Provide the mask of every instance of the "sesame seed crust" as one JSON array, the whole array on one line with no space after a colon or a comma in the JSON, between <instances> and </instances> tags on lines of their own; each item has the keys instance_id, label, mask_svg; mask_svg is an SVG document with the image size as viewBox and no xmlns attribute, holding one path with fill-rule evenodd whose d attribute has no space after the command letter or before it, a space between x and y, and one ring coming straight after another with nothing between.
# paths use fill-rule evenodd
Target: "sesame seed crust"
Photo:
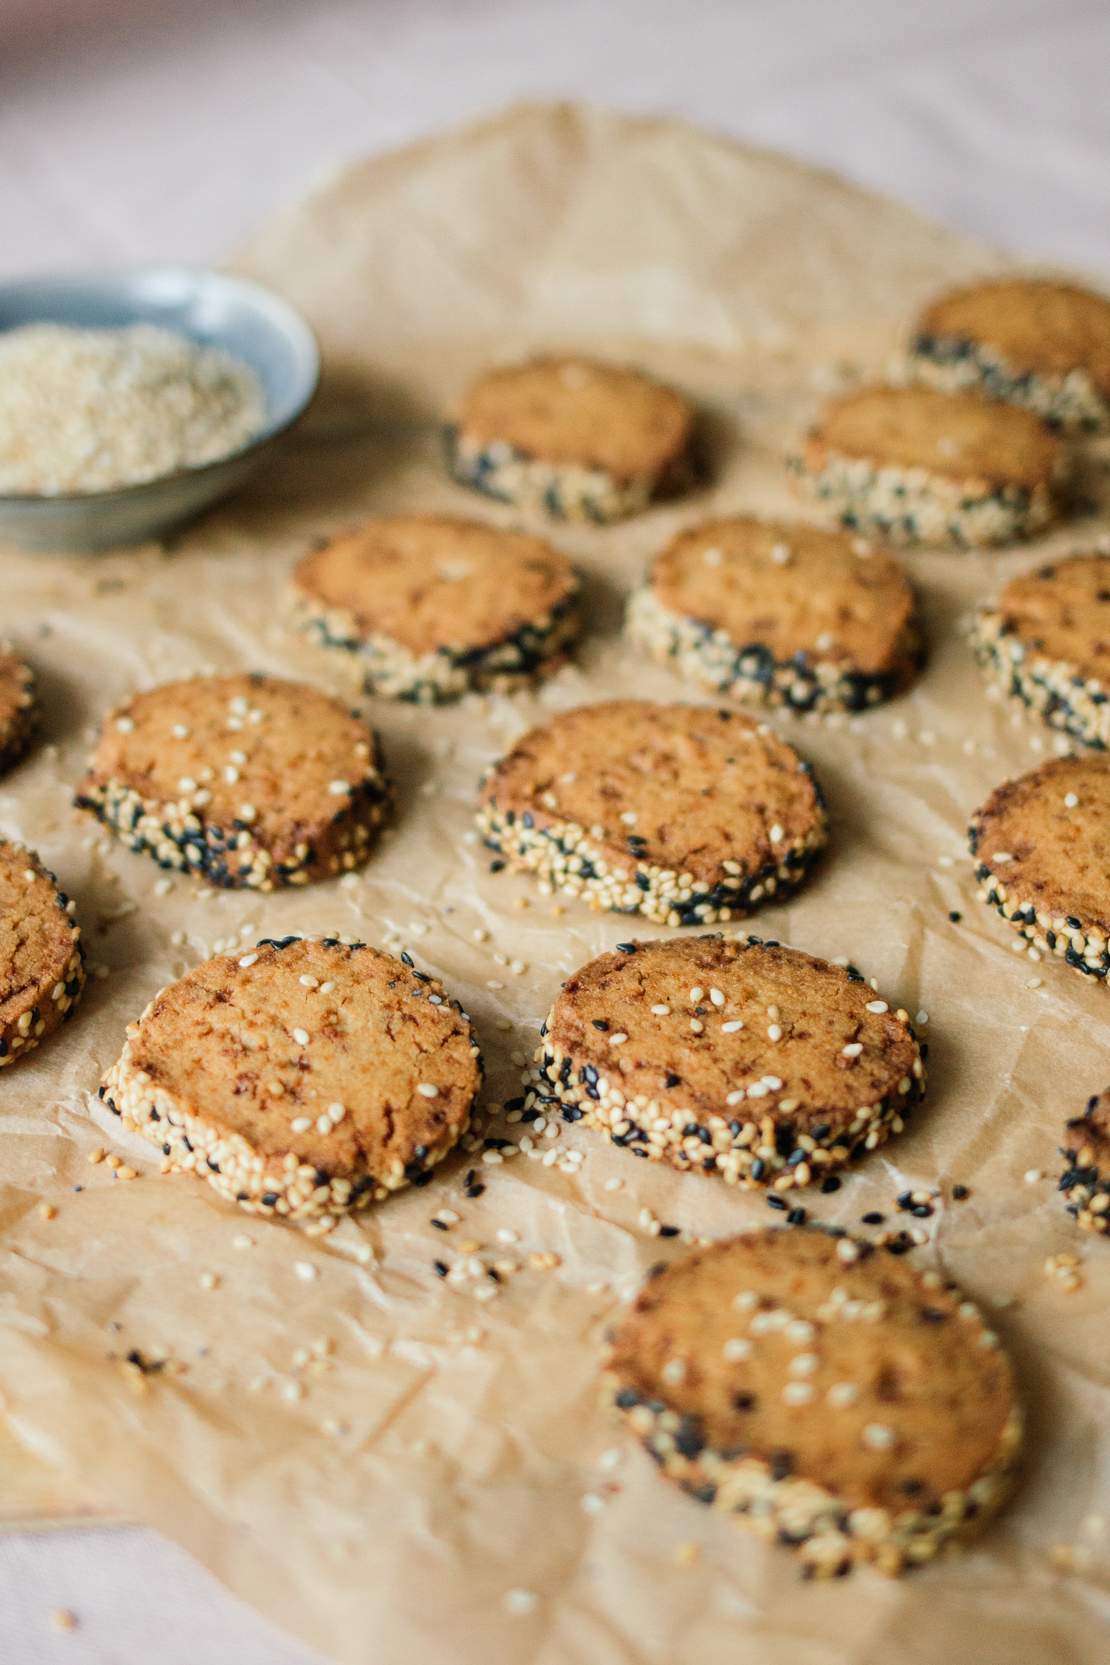
<instances>
[{"instance_id":1,"label":"sesame seed crust","mask_svg":"<svg viewBox=\"0 0 1110 1665\"><path fill-rule=\"evenodd\" d=\"M36 729L38 717L34 675L30 667L4 642L0 641L0 774L12 767L26 752Z\"/></svg>"},{"instance_id":2,"label":"sesame seed crust","mask_svg":"<svg viewBox=\"0 0 1110 1665\"><path fill-rule=\"evenodd\" d=\"M1009 581L995 605L983 608L976 617L971 638L976 657L987 678L1054 727L1100 750L1110 742L1110 556L1082 553L1042 567Z\"/></svg>"},{"instance_id":3,"label":"sesame seed crust","mask_svg":"<svg viewBox=\"0 0 1110 1665\"><path fill-rule=\"evenodd\" d=\"M1051 522L1057 512L1056 493L1068 476L1068 454L1048 428L1028 411L960 393L947 394L922 386L868 388L831 402L808 435L801 453L787 459L803 486L835 509L843 525L859 530L874 530L898 544L950 544L960 548L988 546L1027 537Z\"/></svg>"},{"instance_id":4,"label":"sesame seed crust","mask_svg":"<svg viewBox=\"0 0 1110 1665\"><path fill-rule=\"evenodd\" d=\"M857 538L800 523L737 517L692 528L680 534L654 562L646 584L632 595L627 614L627 632L661 662L671 662L682 675L730 698L802 711L862 710L894 696L910 683L925 658L914 593L900 563Z\"/></svg>"},{"instance_id":5,"label":"sesame seed crust","mask_svg":"<svg viewBox=\"0 0 1110 1665\"><path fill-rule=\"evenodd\" d=\"M487 372L470 385L445 436L447 466L456 480L499 500L543 510L553 517L607 523L641 511L654 497L681 489L688 482L693 416L688 403L677 393L639 372L578 358L547 357Z\"/></svg>"},{"instance_id":6,"label":"sesame seed crust","mask_svg":"<svg viewBox=\"0 0 1110 1665\"><path fill-rule=\"evenodd\" d=\"M528 684L557 667L580 630L579 580L569 560L538 538L448 516L416 515L380 519L330 540L301 560L293 577L293 600L300 627L322 644L358 656L366 688L382 696L426 704L452 700L472 689L503 692Z\"/></svg>"},{"instance_id":7,"label":"sesame seed crust","mask_svg":"<svg viewBox=\"0 0 1110 1665\"><path fill-rule=\"evenodd\" d=\"M583 1121L640 1157L723 1178L727 1184L779 1192L807 1186L901 1131L924 1090L925 1073L921 1050L908 1015L877 996L859 972L756 938L699 937L627 944L586 964L565 983L547 1019L526 1090L526 1105L556 1103L567 1121Z\"/></svg>"},{"instance_id":8,"label":"sesame seed crust","mask_svg":"<svg viewBox=\"0 0 1110 1665\"><path fill-rule=\"evenodd\" d=\"M1065 1199L1067 1210L1081 1229L1101 1234L1110 1230L1110 1089L1088 1099L1082 1115L1066 1122L1064 1141L1059 1151L1065 1163L1059 1181L1059 1189Z\"/></svg>"},{"instance_id":9,"label":"sesame seed crust","mask_svg":"<svg viewBox=\"0 0 1110 1665\"><path fill-rule=\"evenodd\" d=\"M482 1061L469 1017L434 978L365 944L341 939L290 937L260 942L254 951L207 960L158 994L129 1032L120 1057L107 1073L99 1093L110 1109L161 1149L167 1170L193 1172L250 1213L296 1218L360 1209L410 1184L421 1185L466 1131L482 1083Z\"/></svg>"},{"instance_id":10,"label":"sesame seed crust","mask_svg":"<svg viewBox=\"0 0 1110 1665\"><path fill-rule=\"evenodd\" d=\"M627 700L574 708L531 731L483 778L477 822L487 844L516 867L535 872L545 884L611 911L638 913L665 925L710 924L741 916L765 901L796 889L828 839L824 801L809 765L767 727L735 711Z\"/></svg>"},{"instance_id":11,"label":"sesame seed crust","mask_svg":"<svg viewBox=\"0 0 1110 1665\"><path fill-rule=\"evenodd\" d=\"M805 1577L835 1577L866 1564L892 1575L932 1559L945 1542L971 1534L1003 1503L1012 1483L1023 1434L1009 1363L975 1306L935 1273L923 1273L867 1244L812 1228L755 1232L690 1253L651 1276L613 1336L605 1362L604 1395L668 1477L700 1501L741 1518L746 1528L795 1550Z\"/></svg>"},{"instance_id":12,"label":"sesame seed crust","mask_svg":"<svg viewBox=\"0 0 1110 1665\"><path fill-rule=\"evenodd\" d=\"M1018 276L972 284L940 296L922 313L911 349L912 369L932 386L971 388L992 399L1025 406L1055 426L1072 431L1098 431L1110 422L1110 299L1078 286L1040 278Z\"/></svg>"},{"instance_id":13,"label":"sesame seed crust","mask_svg":"<svg viewBox=\"0 0 1110 1665\"><path fill-rule=\"evenodd\" d=\"M66 1020L77 1004L85 983L84 955L71 904L39 857L20 843L0 842L0 1069L17 1062Z\"/></svg>"},{"instance_id":14,"label":"sesame seed crust","mask_svg":"<svg viewBox=\"0 0 1110 1665\"><path fill-rule=\"evenodd\" d=\"M1039 952L1062 958L1079 973L1105 981L1110 968L1110 891L1104 829L1110 816L1110 757L1096 753L1054 759L1025 775L1000 785L974 815L969 828L969 845L976 864L979 896Z\"/></svg>"},{"instance_id":15,"label":"sesame seed crust","mask_svg":"<svg viewBox=\"0 0 1110 1665\"><path fill-rule=\"evenodd\" d=\"M75 802L109 826L132 850L148 852L162 868L199 874L218 886L269 890L326 878L362 865L389 815L391 800L376 735L339 702L309 686L254 674L190 678L139 694L109 715Z\"/></svg>"}]
</instances>

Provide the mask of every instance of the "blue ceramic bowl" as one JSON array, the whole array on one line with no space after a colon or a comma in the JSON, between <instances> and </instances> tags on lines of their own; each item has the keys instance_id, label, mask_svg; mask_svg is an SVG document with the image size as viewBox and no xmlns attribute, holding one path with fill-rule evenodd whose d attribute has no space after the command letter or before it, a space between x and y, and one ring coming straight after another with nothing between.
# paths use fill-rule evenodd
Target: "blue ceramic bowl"
<instances>
[{"instance_id":1,"label":"blue ceramic bowl","mask_svg":"<svg viewBox=\"0 0 1110 1665\"><path fill-rule=\"evenodd\" d=\"M301 417L315 393L319 377L319 354L314 335L299 314L276 295L253 283L211 271L174 267L151 267L0 283L0 332L31 323L53 322L80 327L116 328L137 323L154 324L233 354L255 371L265 392L266 418L262 431L243 448L224 458L133 486L91 493L50 496L0 494L0 538L34 549L99 549L159 537L237 490L256 468L271 445Z\"/></svg>"}]
</instances>

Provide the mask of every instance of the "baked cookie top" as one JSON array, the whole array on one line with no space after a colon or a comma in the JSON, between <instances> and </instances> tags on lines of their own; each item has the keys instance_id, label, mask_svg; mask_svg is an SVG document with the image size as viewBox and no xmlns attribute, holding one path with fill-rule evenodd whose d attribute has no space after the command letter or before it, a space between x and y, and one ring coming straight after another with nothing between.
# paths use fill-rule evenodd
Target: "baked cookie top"
<instances>
[{"instance_id":1,"label":"baked cookie top","mask_svg":"<svg viewBox=\"0 0 1110 1665\"><path fill-rule=\"evenodd\" d=\"M767 726L739 713L707 706L620 700L573 708L525 734L488 775L481 790L481 803L542 830L566 822L581 827L611 866L654 865L715 883L727 861L746 874L780 863L794 844L811 839L825 821L821 797L808 765Z\"/></svg>"},{"instance_id":2,"label":"baked cookie top","mask_svg":"<svg viewBox=\"0 0 1110 1665\"><path fill-rule=\"evenodd\" d=\"M7 1029L37 1002L45 1001L57 983L66 981L67 968L81 934L66 910L66 900L38 856L21 844L0 841L0 1034Z\"/></svg>"},{"instance_id":3,"label":"baked cookie top","mask_svg":"<svg viewBox=\"0 0 1110 1665\"><path fill-rule=\"evenodd\" d=\"M746 1112L778 1116L781 1107L801 1132L823 1124L822 1142L834 1142L840 1121L849 1126L856 1112L896 1093L901 1079L912 1074L918 1050L905 1013L896 1014L857 973L781 945L707 936L626 944L625 950L602 954L572 975L559 991L547 1025L547 1044L618 1083L625 1099L674 1100L699 1121L745 1114L729 1106L729 1094L757 1085Z\"/></svg>"},{"instance_id":4,"label":"baked cookie top","mask_svg":"<svg viewBox=\"0 0 1110 1665\"><path fill-rule=\"evenodd\" d=\"M1077 554L1012 578L1004 587L996 603L985 610L1000 617L1004 634L1016 638L1030 654L1066 664L1084 678L1110 682L1110 555Z\"/></svg>"},{"instance_id":5,"label":"baked cookie top","mask_svg":"<svg viewBox=\"0 0 1110 1665\"><path fill-rule=\"evenodd\" d=\"M923 312L917 324L917 334L971 341L992 348L1014 369L1059 377L1081 368L1100 391L1110 396L1110 299L1080 286L1052 280L1014 277L990 280L953 290L937 298Z\"/></svg>"},{"instance_id":6,"label":"baked cookie top","mask_svg":"<svg viewBox=\"0 0 1110 1665\"><path fill-rule=\"evenodd\" d=\"M264 1158L289 1153L334 1177L386 1174L392 1162L420 1160L420 1151L454 1141L466 1125L480 1082L480 1064L470 1023L434 980L377 949L325 939L287 938L205 961L159 993L128 1034L127 1073L145 1072L147 1091L169 1094L185 1111L228 1135L239 1134Z\"/></svg>"},{"instance_id":7,"label":"baked cookie top","mask_svg":"<svg viewBox=\"0 0 1110 1665\"><path fill-rule=\"evenodd\" d=\"M580 358L551 356L485 372L470 385L460 403L456 419L460 431L472 440L505 443L526 454L550 463L600 469L619 481L658 475L687 450L693 415L685 398L639 371Z\"/></svg>"},{"instance_id":8,"label":"baked cookie top","mask_svg":"<svg viewBox=\"0 0 1110 1665\"><path fill-rule=\"evenodd\" d=\"M1074 917L1083 924L1110 932L1110 756L1058 757L1022 776L998 786L972 820L973 854L1003 882L1010 900L1027 902L1048 914Z\"/></svg>"},{"instance_id":9,"label":"baked cookie top","mask_svg":"<svg viewBox=\"0 0 1110 1665\"><path fill-rule=\"evenodd\" d=\"M0 752L4 751L9 738L23 730L28 721L28 715L33 704L34 677L30 668L6 643L0 642Z\"/></svg>"},{"instance_id":10,"label":"baked cookie top","mask_svg":"<svg viewBox=\"0 0 1110 1665\"><path fill-rule=\"evenodd\" d=\"M782 662L802 653L812 660L847 663L862 671L879 673L891 667L905 652L905 633L915 611L915 597L905 570L893 556L846 532L829 531L801 522L764 520L743 516L709 522L681 532L654 562L648 578L655 599L667 610L723 632L738 645L761 644Z\"/></svg>"},{"instance_id":11,"label":"baked cookie top","mask_svg":"<svg viewBox=\"0 0 1110 1665\"><path fill-rule=\"evenodd\" d=\"M308 685L257 674L201 676L163 684L134 696L107 716L78 798L110 785L133 791L147 804L185 804L209 827L249 828L254 841L283 861L302 843L314 843L351 804L352 797L367 780L378 781L376 742L372 730L337 700Z\"/></svg>"},{"instance_id":12,"label":"baked cookie top","mask_svg":"<svg viewBox=\"0 0 1110 1665\"><path fill-rule=\"evenodd\" d=\"M497 643L567 603L579 586L571 562L542 539L470 520L429 514L380 518L340 534L306 556L296 568L293 581L296 596L311 607L346 614L360 637L386 637L418 657L448 647L478 648Z\"/></svg>"},{"instance_id":13,"label":"baked cookie top","mask_svg":"<svg viewBox=\"0 0 1110 1665\"><path fill-rule=\"evenodd\" d=\"M986 1334L976 1308L962 1306L962 1296L870 1245L855 1245L857 1259L843 1259L843 1242L815 1228L756 1231L688 1254L648 1281L616 1333L609 1366L621 1388L692 1420L703 1442L719 1455L762 1459L780 1478L791 1474L825 1488L853 1507L926 1510L952 1492L965 1492L1002 1449L1015 1402L1009 1361Z\"/></svg>"},{"instance_id":14,"label":"baked cookie top","mask_svg":"<svg viewBox=\"0 0 1110 1665\"><path fill-rule=\"evenodd\" d=\"M825 451L889 466L924 470L954 481L1031 489L1049 486L1060 474L1065 453L1060 441L1039 418L1021 407L991 402L970 393L947 393L920 386L872 386L829 401L810 432L807 453L816 465Z\"/></svg>"}]
</instances>

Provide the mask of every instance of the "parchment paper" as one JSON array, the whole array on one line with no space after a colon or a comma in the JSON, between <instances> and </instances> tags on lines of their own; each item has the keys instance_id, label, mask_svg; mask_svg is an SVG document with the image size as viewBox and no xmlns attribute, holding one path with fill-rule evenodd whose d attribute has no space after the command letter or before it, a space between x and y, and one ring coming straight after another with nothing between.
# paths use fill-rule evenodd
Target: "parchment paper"
<instances>
[{"instance_id":1,"label":"parchment paper","mask_svg":"<svg viewBox=\"0 0 1110 1665\"><path fill-rule=\"evenodd\" d=\"M41 671L49 746L0 784L0 833L31 840L77 900L93 964L107 968L64 1033L0 1078L0 1391L10 1433L59 1488L154 1525L193 1551L240 1594L338 1660L383 1665L590 1661L590 1665L878 1665L887 1661L1041 1665L1106 1659L1110 1542L1096 1517L1110 1512L1110 1244L1079 1236L1054 1193L1059 1124L1107 1081L1106 990L1013 954L1010 932L974 898L963 827L993 784L1051 752L1053 740L987 700L959 627L972 603L1048 551L1089 545L1107 520L1078 521L1034 548L995 555L913 555L933 647L927 674L909 698L850 722L774 721L814 762L831 798L833 849L814 883L756 927L821 955L848 954L910 1010L928 1010L932 1085L914 1130L856 1169L837 1196L804 1198L816 1217L851 1224L907 1186L969 1184L970 1200L938 1207L917 1260L952 1273L990 1310L1014 1355L1032 1415L1029 1468L1015 1504L974 1550L895 1584L867 1574L827 1588L799 1584L793 1561L670 1490L597 1411L595 1373L602 1328L653 1260L682 1246L650 1235L651 1216L709 1238L774 1219L761 1196L661 1170L570 1127L542 1148L584 1156L577 1174L520 1154L488 1167L468 1157L325 1239L243 1217L196 1181L161 1176L141 1140L125 1151L143 1177L121 1182L87 1155L117 1137L88 1096L151 992L223 942L300 929L358 931L441 975L475 1015L491 1071L491 1105L510 1093L561 976L634 928L570 902L559 918L525 878L493 874L468 829L479 770L543 713L606 694L697 697L620 642L620 599L673 530L710 512L798 510L780 462L783 445L831 388L883 366L914 309L937 286L999 264L997 257L829 177L671 124L559 107L524 110L341 173L255 238L236 263L300 304L322 336L328 378L312 419L252 492L165 548L65 560L3 552L3 624ZM290 634L282 596L286 571L311 539L367 511L446 507L509 524L517 517L451 486L440 471L433 421L469 373L489 359L562 344L644 364L703 402L715 442L713 487L617 529L545 528L588 572L591 631L579 661L537 694L428 712L372 703L401 792L397 830L358 880L273 897L213 892L179 878L161 895L156 868L105 839L69 807L92 724L135 685L208 665L285 671L345 691L343 667ZM495 1287L483 1272L457 1287L432 1268L470 1255L521 1265ZM1069 1293L1043 1267L1048 1255L1078 1254L1083 1287ZM131 1349L169 1364L134 1390L118 1360ZM332 1368L298 1367L298 1351L328 1338ZM472 1163L489 1187L479 1200L461 1197ZM1056 1545L1079 1545L1069 1577L1051 1559ZM429 1219L445 1206L463 1218L444 1234ZM512 1590L535 1596L531 1612L505 1606Z\"/></svg>"}]
</instances>

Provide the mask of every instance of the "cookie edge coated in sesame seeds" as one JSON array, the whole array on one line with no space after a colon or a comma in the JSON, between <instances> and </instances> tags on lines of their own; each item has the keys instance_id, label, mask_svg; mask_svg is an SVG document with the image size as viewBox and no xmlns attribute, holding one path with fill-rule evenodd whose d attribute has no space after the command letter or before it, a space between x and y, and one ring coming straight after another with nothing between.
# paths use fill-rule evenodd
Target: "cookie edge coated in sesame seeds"
<instances>
[{"instance_id":1,"label":"cookie edge coated in sesame seeds","mask_svg":"<svg viewBox=\"0 0 1110 1665\"><path fill-rule=\"evenodd\" d=\"M0 640L0 658L7 658L13 665L22 687L22 695L16 710L6 728L0 729L0 775L4 774L22 760L30 748L39 727L40 717L36 679L32 667L4 640Z\"/></svg>"},{"instance_id":2,"label":"cookie edge coated in sesame seeds","mask_svg":"<svg viewBox=\"0 0 1110 1665\"><path fill-rule=\"evenodd\" d=\"M606 525L628 518L646 510L655 499L676 497L691 487L698 474L690 448L658 473L636 475L624 480L599 467L552 463L501 440L481 440L460 430L456 423L443 426L443 447L447 470L456 482L497 501L524 509L539 510L554 519Z\"/></svg>"},{"instance_id":3,"label":"cookie edge coated in sesame seeds","mask_svg":"<svg viewBox=\"0 0 1110 1665\"><path fill-rule=\"evenodd\" d=\"M553 1005L541 1030L541 1041L524 1076L525 1110L555 1103L565 1121L579 1122L604 1134L611 1142L648 1161L664 1161L680 1171L717 1175L729 1186L778 1193L807 1187L884 1144L891 1135L900 1133L925 1092L926 1072L920 1041L905 1009L888 1007L892 1017L902 1025L912 1045L911 1071L898 1079L894 1090L870 1105L861 1105L847 1128L834 1137L831 1127L822 1139L808 1131L800 1131L786 1151L784 1129L793 1134L793 1109L781 1109L777 1098L752 1120L752 1104L722 1105L718 1114L704 1122L695 1111L669 1100L631 1101L597 1068L555 1048L549 1037L556 1009ZM781 944L751 935L735 939L743 948L780 948ZM855 967L838 967L852 982L867 983ZM713 933L690 940L724 941ZM622 945L622 952L636 952L640 944Z\"/></svg>"},{"instance_id":4,"label":"cookie edge coated in sesame seeds","mask_svg":"<svg viewBox=\"0 0 1110 1665\"><path fill-rule=\"evenodd\" d=\"M648 1452L664 1475L697 1501L737 1519L745 1529L790 1548L797 1555L803 1577L821 1579L843 1577L864 1564L892 1577L933 1559L946 1543L972 1537L1006 1503L1016 1479L1024 1436L1024 1415L1016 1396L996 1450L965 1492L949 1493L939 1516L910 1508L893 1517L887 1508L851 1508L831 1490L792 1472L776 1474L772 1459L750 1454L738 1457L716 1452L702 1440L696 1418L689 1418L622 1382L614 1367L612 1342L603 1359L601 1396L603 1407L626 1426ZM960 1295L964 1320L977 1323L981 1337L992 1336L978 1307L935 1273L917 1273L926 1286ZM859 1257L883 1252L844 1235L839 1241L854 1245ZM814 1225L780 1230L784 1239L797 1230L819 1231L827 1228Z\"/></svg>"},{"instance_id":5,"label":"cookie edge coated in sesame seeds","mask_svg":"<svg viewBox=\"0 0 1110 1665\"><path fill-rule=\"evenodd\" d=\"M970 337L919 331L913 338L906 359L906 372L912 379L943 392L976 392L992 401L1016 405L1032 412L1053 428L1069 434L1097 434L1110 429L1110 402L1081 367L1055 374L1018 370L1000 352Z\"/></svg>"},{"instance_id":6,"label":"cookie edge coated in sesame seeds","mask_svg":"<svg viewBox=\"0 0 1110 1665\"><path fill-rule=\"evenodd\" d=\"M1004 614L994 606L981 607L973 622L970 640L977 662L986 678L1012 700L1016 700L1048 726L1068 734L1093 749L1105 750L1110 743L1110 694L1098 679L1084 677L1075 665L1031 652L1006 625Z\"/></svg>"},{"instance_id":7,"label":"cookie edge coated in sesame seeds","mask_svg":"<svg viewBox=\"0 0 1110 1665\"><path fill-rule=\"evenodd\" d=\"M0 841L0 848L13 852L39 880L51 888L56 906L66 916L70 931L70 952L60 976L54 975L29 990L23 1010L10 1022L0 1028L0 1069L13 1065L25 1057L72 1016L80 1000L86 983L85 954L80 928L73 917L74 903L60 887L56 876L33 850L19 841Z\"/></svg>"},{"instance_id":8,"label":"cookie edge coated in sesame seeds","mask_svg":"<svg viewBox=\"0 0 1110 1665\"><path fill-rule=\"evenodd\" d=\"M406 957L396 961L467 1025L471 1055L477 1070L476 1088L464 1119L435 1145L419 1147L423 1154L383 1175L369 1175L355 1181L332 1175L288 1151L263 1157L241 1133L223 1134L201 1111L161 1088L152 1089L146 1073L132 1067L130 1036L102 1080L97 1095L128 1131L136 1131L162 1151L165 1171L193 1173L206 1181L220 1196L251 1214L289 1219L310 1219L361 1210L410 1185L425 1185L434 1168L454 1150L472 1124L484 1081L484 1062L470 1016L437 979L415 969ZM357 953L372 946L361 941L294 936L261 940L256 947L280 951L295 942L308 941ZM139 1025L154 1006L152 1000L138 1019Z\"/></svg>"},{"instance_id":9,"label":"cookie edge coated in sesame seeds","mask_svg":"<svg viewBox=\"0 0 1110 1665\"><path fill-rule=\"evenodd\" d=\"M1064 1199L1066 1209L1081 1230L1103 1235L1110 1231L1110 1169L1101 1166L1095 1145L1078 1142L1074 1150L1065 1144L1060 1147L1063 1166L1057 1186ZM1095 1094L1088 1101L1083 1114L1068 1120L1064 1132L1080 1141L1089 1118L1107 1095Z\"/></svg>"}]
</instances>

